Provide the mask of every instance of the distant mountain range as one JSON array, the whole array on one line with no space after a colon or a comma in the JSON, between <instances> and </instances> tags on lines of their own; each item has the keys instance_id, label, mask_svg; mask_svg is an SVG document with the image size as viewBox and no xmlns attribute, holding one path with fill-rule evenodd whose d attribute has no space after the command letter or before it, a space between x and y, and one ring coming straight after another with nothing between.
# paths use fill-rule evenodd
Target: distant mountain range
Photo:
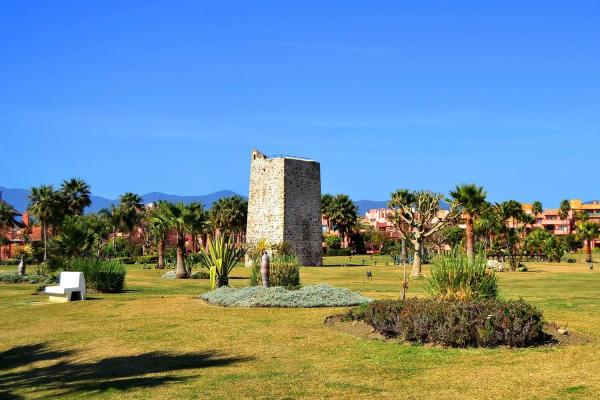
<instances>
[{"instance_id":1,"label":"distant mountain range","mask_svg":"<svg viewBox=\"0 0 600 400\"><path fill-rule=\"evenodd\" d=\"M181 202L187 204L194 201L202 203L206 208L210 208L214 202L224 197L228 197L239 194L229 190L223 190L205 195L195 196L184 196L168 194L157 192L146 193L142 196L144 203L155 202L159 200L169 201L174 203ZM1 198L21 212L26 210L28 203L29 190L17 188L6 188L0 186ZM92 205L86 209L86 212L96 212L104 208L110 207L111 204L118 204L118 199L108 199L103 197L91 195ZM386 201L361 200L354 203L358 206L359 215L362 216L370 209L386 208Z\"/></svg>"},{"instance_id":2,"label":"distant mountain range","mask_svg":"<svg viewBox=\"0 0 600 400\"><path fill-rule=\"evenodd\" d=\"M237 194L229 189L220 191L200 196L184 196L174 195L157 192L153 192L142 195L143 203L149 203L161 200L169 201L174 203L181 202L187 204L196 201L202 203L205 207L210 208L214 202L224 197L229 197ZM0 192L2 192L2 199L13 206L16 209L21 212L25 211L29 203L28 198L30 191L25 189L11 188L0 187ZM110 207L110 205L119 203L117 199L108 199L103 197L91 195L91 199L92 203L90 207L86 208L85 212L96 212L104 208Z\"/></svg>"}]
</instances>

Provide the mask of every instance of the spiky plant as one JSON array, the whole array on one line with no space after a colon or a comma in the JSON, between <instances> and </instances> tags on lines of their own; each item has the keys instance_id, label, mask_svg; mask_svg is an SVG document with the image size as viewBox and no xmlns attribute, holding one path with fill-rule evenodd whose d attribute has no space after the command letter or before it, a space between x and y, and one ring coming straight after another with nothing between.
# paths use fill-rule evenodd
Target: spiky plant
<instances>
[{"instance_id":1,"label":"spiky plant","mask_svg":"<svg viewBox=\"0 0 600 400\"><path fill-rule=\"evenodd\" d=\"M235 246L232 237L227 238L223 235L218 235L213 238L208 238L207 249L200 252L199 257L199 264L210 271L211 290L217 287L228 286L229 280L229 274L244 255L244 250Z\"/></svg>"}]
</instances>

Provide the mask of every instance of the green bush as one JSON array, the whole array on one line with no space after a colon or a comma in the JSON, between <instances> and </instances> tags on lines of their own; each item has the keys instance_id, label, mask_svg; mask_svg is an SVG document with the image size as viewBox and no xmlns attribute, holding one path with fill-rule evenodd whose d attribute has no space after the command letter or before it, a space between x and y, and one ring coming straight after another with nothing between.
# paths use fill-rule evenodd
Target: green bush
<instances>
[{"instance_id":1,"label":"green bush","mask_svg":"<svg viewBox=\"0 0 600 400\"><path fill-rule=\"evenodd\" d=\"M344 288L338 288L322 284L318 285L305 286L298 290L288 290L282 287L272 287L266 288L259 286L240 288L234 288L224 287L208 292L201 296L202 299L214 304L225 306L246 307L277 307L300 308L323 307L337 307L357 305L372 301L372 299L368 298Z\"/></svg>"},{"instance_id":2,"label":"green bush","mask_svg":"<svg viewBox=\"0 0 600 400\"><path fill-rule=\"evenodd\" d=\"M72 260L69 265L69 270L83 272L87 287L98 292L111 293L123 292L124 287L127 268L115 260L108 261L90 258L82 258Z\"/></svg>"},{"instance_id":3,"label":"green bush","mask_svg":"<svg viewBox=\"0 0 600 400\"><path fill-rule=\"evenodd\" d=\"M204 270L200 270L200 271L193 272L189 277L191 279L210 279L210 274L209 272Z\"/></svg>"},{"instance_id":4,"label":"green bush","mask_svg":"<svg viewBox=\"0 0 600 400\"><path fill-rule=\"evenodd\" d=\"M329 250L337 250L341 249L342 239L337 235L330 234L325 237L325 242L328 249Z\"/></svg>"},{"instance_id":5,"label":"green bush","mask_svg":"<svg viewBox=\"0 0 600 400\"><path fill-rule=\"evenodd\" d=\"M302 265L296 255L274 255L271 260L270 265L269 287L281 286L290 289L294 289L300 287L300 268ZM250 274L250 284L253 286L262 286L262 277L259 264L253 264Z\"/></svg>"},{"instance_id":6,"label":"green bush","mask_svg":"<svg viewBox=\"0 0 600 400\"><path fill-rule=\"evenodd\" d=\"M358 309L353 310L347 315L350 319L361 320L372 326L377 331L389 338L396 338L410 342L439 344L452 347L492 347L503 345L514 347L524 347L544 343L548 339L543 330L544 323L541 311L522 301L503 302L496 300L472 301L444 301L432 299L415 299L401 301L377 301Z\"/></svg>"},{"instance_id":7,"label":"green bush","mask_svg":"<svg viewBox=\"0 0 600 400\"><path fill-rule=\"evenodd\" d=\"M156 255L144 255L142 256L137 256L136 259L135 259L138 264L156 264L158 261L158 256Z\"/></svg>"},{"instance_id":8,"label":"green bush","mask_svg":"<svg viewBox=\"0 0 600 400\"><path fill-rule=\"evenodd\" d=\"M133 258L129 257L115 257L117 258L112 258L111 261L112 261L123 264L134 264L135 262L135 260Z\"/></svg>"},{"instance_id":9,"label":"green bush","mask_svg":"<svg viewBox=\"0 0 600 400\"><path fill-rule=\"evenodd\" d=\"M443 300L460 300L493 299L497 297L498 291L498 285L496 276L494 271L487 269L487 263L485 254L481 253L476 256L473 262L469 262L465 253L460 250L455 250L449 253L437 256L433 260L430 274L427 278L426 289L429 294L436 298Z\"/></svg>"},{"instance_id":10,"label":"green bush","mask_svg":"<svg viewBox=\"0 0 600 400\"><path fill-rule=\"evenodd\" d=\"M328 256L349 256L352 254L352 250L350 248L338 249L337 250L331 249L328 248L326 254Z\"/></svg>"}]
</instances>

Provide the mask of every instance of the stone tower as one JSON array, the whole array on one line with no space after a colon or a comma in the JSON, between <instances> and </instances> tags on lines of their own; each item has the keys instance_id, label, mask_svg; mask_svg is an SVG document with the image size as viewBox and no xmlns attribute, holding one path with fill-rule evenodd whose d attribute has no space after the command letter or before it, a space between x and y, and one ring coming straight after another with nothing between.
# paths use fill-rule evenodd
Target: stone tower
<instances>
[{"instance_id":1,"label":"stone tower","mask_svg":"<svg viewBox=\"0 0 600 400\"><path fill-rule=\"evenodd\" d=\"M297 253L302 264L308 266L320 266L322 262L322 240L320 202L321 197L320 164L315 161L292 157L277 157L269 158L255 149L252 153L249 195L247 232L246 239L249 244L254 244L263 238L272 243L288 242Z\"/></svg>"}]
</instances>

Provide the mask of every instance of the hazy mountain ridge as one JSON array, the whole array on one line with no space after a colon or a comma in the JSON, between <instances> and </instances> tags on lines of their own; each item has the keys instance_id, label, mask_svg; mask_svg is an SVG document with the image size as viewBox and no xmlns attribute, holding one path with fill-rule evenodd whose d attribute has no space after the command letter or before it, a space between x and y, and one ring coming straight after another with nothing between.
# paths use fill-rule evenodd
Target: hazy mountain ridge
<instances>
[{"instance_id":1,"label":"hazy mountain ridge","mask_svg":"<svg viewBox=\"0 0 600 400\"><path fill-rule=\"evenodd\" d=\"M185 196L175 195L158 192L151 192L141 196L145 203L155 202L159 200L163 200L176 203L178 202L189 203L195 201L202 203L205 207L209 208L213 203L221 198L236 195L238 194L229 190L222 190L213 193L197 196ZM29 202L28 197L31 190L16 188L10 188L0 187L0 192L2 192L2 199L15 207L18 211L22 212L26 210ZM99 196L92 195L91 198L92 203L90 207L86 208L86 213L92 212L96 212L104 208L110 207L111 204L117 204L119 199L109 199Z\"/></svg>"}]
</instances>

